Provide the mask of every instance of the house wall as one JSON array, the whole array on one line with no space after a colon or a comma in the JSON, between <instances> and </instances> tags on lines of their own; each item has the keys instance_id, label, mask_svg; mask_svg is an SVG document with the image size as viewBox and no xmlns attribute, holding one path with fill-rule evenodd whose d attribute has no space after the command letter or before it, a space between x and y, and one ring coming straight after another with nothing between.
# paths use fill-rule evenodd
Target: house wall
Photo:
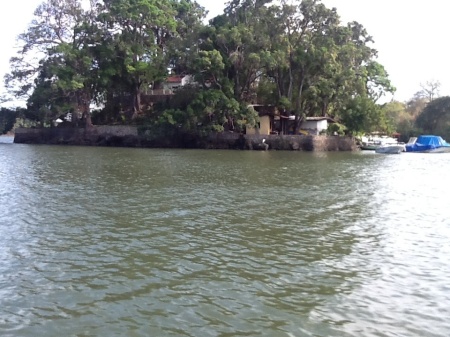
<instances>
[{"instance_id":1,"label":"house wall","mask_svg":"<svg viewBox=\"0 0 450 337\"><path fill-rule=\"evenodd\" d=\"M187 75L183 77L181 81L181 86L185 86L186 85L191 84L195 81L194 80L193 76L189 75Z\"/></svg>"},{"instance_id":2,"label":"house wall","mask_svg":"<svg viewBox=\"0 0 450 337\"><path fill-rule=\"evenodd\" d=\"M195 83L194 82L193 76L187 75L183 77L178 81L176 82L167 82L163 83L163 86L165 90L174 90L186 85Z\"/></svg>"},{"instance_id":3,"label":"house wall","mask_svg":"<svg viewBox=\"0 0 450 337\"><path fill-rule=\"evenodd\" d=\"M169 82L171 83L164 83L163 85L165 90L173 90L178 88L179 86L180 88L181 82L177 82L175 83Z\"/></svg>"},{"instance_id":4,"label":"house wall","mask_svg":"<svg viewBox=\"0 0 450 337\"><path fill-rule=\"evenodd\" d=\"M245 132L247 136L248 135L256 135L256 133L257 129L253 128L247 127Z\"/></svg>"},{"instance_id":5,"label":"house wall","mask_svg":"<svg viewBox=\"0 0 450 337\"><path fill-rule=\"evenodd\" d=\"M324 120L316 121L304 121L301 126L301 129L312 130L317 130L317 134L319 134L322 130L326 130L328 127L328 122L325 118Z\"/></svg>"},{"instance_id":6,"label":"house wall","mask_svg":"<svg viewBox=\"0 0 450 337\"><path fill-rule=\"evenodd\" d=\"M260 130L259 134L262 135L269 135L271 131L270 121L270 117L268 116L261 116L260 119Z\"/></svg>"},{"instance_id":7,"label":"house wall","mask_svg":"<svg viewBox=\"0 0 450 337\"><path fill-rule=\"evenodd\" d=\"M270 117L268 116L260 116L260 123L259 121L260 126L256 128L251 128L247 127L246 130L246 134L249 135L269 135L271 131L270 121Z\"/></svg>"},{"instance_id":8,"label":"house wall","mask_svg":"<svg viewBox=\"0 0 450 337\"><path fill-rule=\"evenodd\" d=\"M168 88L165 88L161 89L149 89L146 91L146 95L149 96L164 96L171 95L173 94L173 90Z\"/></svg>"}]
</instances>

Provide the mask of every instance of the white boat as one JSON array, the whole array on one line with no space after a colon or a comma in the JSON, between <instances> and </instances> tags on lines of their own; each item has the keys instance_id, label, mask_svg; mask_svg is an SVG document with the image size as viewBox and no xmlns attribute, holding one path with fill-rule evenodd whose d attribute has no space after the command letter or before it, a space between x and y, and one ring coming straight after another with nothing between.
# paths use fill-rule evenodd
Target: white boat
<instances>
[{"instance_id":1,"label":"white boat","mask_svg":"<svg viewBox=\"0 0 450 337\"><path fill-rule=\"evenodd\" d=\"M376 148L375 151L376 153L391 154L400 154L401 152L405 152L406 150L405 144L399 143L395 144L383 144Z\"/></svg>"},{"instance_id":2,"label":"white boat","mask_svg":"<svg viewBox=\"0 0 450 337\"><path fill-rule=\"evenodd\" d=\"M399 143L397 139L392 137L384 136L372 136L368 137L362 137L361 142L360 149L363 150L375 150L375 151L379 148L381 148L378 153L399 153L396 146L403 146L400 152L405 151L404 143ZM389 147L392 145L393 147Z\"/></svg>"}]
</instances>

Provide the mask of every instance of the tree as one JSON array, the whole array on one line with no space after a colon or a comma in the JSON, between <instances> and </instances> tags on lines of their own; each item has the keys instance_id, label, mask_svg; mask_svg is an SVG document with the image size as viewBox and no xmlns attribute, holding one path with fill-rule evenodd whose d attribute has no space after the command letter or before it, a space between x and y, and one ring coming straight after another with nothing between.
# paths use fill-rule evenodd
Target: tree
<instances>
[{"instance_id":1,"label":"tree","mask_svg":"<svg viewBox=\"0 0 450 337\"><path fill-rule=\"evenodd\" d=\"M378 131L389 133L391 133L393 128L389 123L380 105L376 104L373 100L366 96L358 96L349 102L346 109L341 112L341 121L347 128L348 132L352 134L367 133Z\"/></svg>"},{"instance_id":2,"label":"tree","mask_svg":"<svg viewBox=\"0 0 450 337\"><path fill-rule=\"evenodd\" d=\"M419 115L416 120L416 126L422 129L424 133L438 134L447 138L450 138L450 96L446 96L435 99L427 104L424 110Z\"/></svg>"},{"instance_id":3,"label":"tree","mask_svg":"<svg viewBox=\"0 0 450 337\"><path fill-rule=\"evenodd\" d=\"M204 26L203 21L206 15L206 10L194 1L188 0L172 0L172 5L175 11L176 33L167 43L167 52L169 64L169 67L174 74L184 74L189 72L189 62L194 58L198 51L200 41L199 36Z\"/></svg>"},{"instance_id":4,"label":"tree","mask_svg":"<svg viewBox=\"0 0 450 337\"><path fill-rule=\"evenodd\" d=\"M87 126L91 124L89 108L95 94L94 87L92 83L94 66L91 50L94 43L92 25L92 13L94 9L84 11L79 0L47 0L36 9L35 16L26 32L18 37L22 45L19 55L11 59L12 72L5 77L6 83L12 93L17 97L28 98L28 106L36 106L37 102L54 95L62 95L57 99L52 99L52 104L63 101L67 108L74 111L74 119L78 116L85 118ZM29 61L33 57L39 58L39 63ZM40 116L47 119L46 112ZM41 113L44 106L39 106Z\"/></svg>"},{"instance_id":5,"label":"tree","mask_svg":"<svg viewBox=\"0 0 450 337\"><path fill-rule=\"evenodd\" d=\"M441 84L439 81L435 80L430 80L428 81L420 84L421 90L415 94L417 96L425 99L429 102L433 101L434 99L439 97L439 95Z\"/></svg>"},{"instance_id":6,"label":"tree","mask_svg":"<svg viewBox=\"0 0 450 337\"><path fill-rule=\"evenodd\" d=\"M77 0L49 0L37 7L34 13L34 18L25 33L19 35L17 39L19 44L19 51L16 56L11 58L10 62L11 72L5 75L5 85L16 98L28 98L33 89L33 80L40 69L40 60L46 58L49 50L64 42L70 41L73 35L74 19L72 14L81 7Z\"/></svg>"},{"instance_id":7,"label":"tree","mask_svg":"<svg viewBox=\"0 0 450 337\"><path fill-rule=\"evenodd\" d=\"M8 132L11 131L13 127L17 117L18 117L19 113L15 110L4 108L2 108L4 107L0 108L0 135Z\"/></svg>"},{"instance_id":8,"label":"tree","mask_svg":"<svg viewBox=\"0 0 450 337\"><path fill-rule=\"evenodd\" d=\"M388 91L394 90L389 81L387 73L381 65L375 61L376 51L368 45L373 41L361 24L353 22L345 26L340 26L340 20L335 8L329 9L318 1L310 0L303 0L296 5L292 5L283 0L281 7L272 7L270 12L273 17L270 28L266 30L271 40L270 57L267 57L267 68L266 74L277 87L279 104L296 116L296 130L300 126L302 119L307 116L324 116L331 115L338 117L341 110L346 108L347 103L357 96L366 96L375 101Z\"/></svg>"},{"instance_id":9,"label":"tree","mask_svg":"<svg viewBox=\"0 0 450 337\"><path fill-rule=\"evenodd\" d=\"M396 101L392 101L383 105L382 108L383 112L386 117L387 120L390 125L394 126L394 128L406 120L411 120L411 114L410 116L406 110L406 108L405 103L400 102Z\"/></svg>"},{"instance_id":10,"label":"tree","mask_svg":"<svg viewBox=\"0 0 450 337\"><path fill-rule=\"evenodd\" d=\"M34 81L34 89L27 101L27 110L26 117L31 120L39 123L43 128L51 120L56 118L65 111L71 110L67 100L61 89L59 89L54 80L54 74L52 70L52 62L56 61L53 59L48 59L41 62L39 73Z\"/></svg>"},{"instance_id":11,"label":"tree","mask_svg":"<svg viewBox=\"0 0 450 337\"><path fill-rule=\"evenodd\" d=\"M365 67L366 71L366 76L365 80L366 84L366 91L371 98L376 102L386 93L395 93L395 87L393 87L388 77L388 74L383 66L379 63L371 59Z\"/></svg>"},{"instance_id":12,"label":"tree","mask_svg":"<svg viewBox=\"0 0 450 337\"><path fill-rule=\"evenodd\" d=\"M206 130L242 130L245 124L254 125L257 121L256 112L248 107L254 103L276 104L278 108L295 116L296 132L305 116L333 116L338 121L346 120L352 125L350 130L358 130L362 127L388 129L389 119L375 102L385 93L394 90L383 66L376 61L376 51L370 46L373 41L361 24L353 22L343 26L335 8L329 9L318 0L279 1L265 0L230 0L223 14L211 20L208 26L202 23L205 13L204 9L192 0L91 0L91 9L83 9L78 0L48 0L36 10L36 17L25 34L21 35L22 47L20 55L11 61L12 69L6 81L15 94L27 96L29 112L43 123L65 112L71 111L91 124L90 105L104 105L103 111L95 115L97 121L109 122L121 120L135 120L139 114L158 124L172 125L190 132ZM177 95L169 105L148 103L144 95L149 88L159 89L170 73L180 75L193 74L194 84ZM38 55L38 62L31 63L25 56ZM179 99L184 92L187 96Z\"/></svg>"},{"instance_id":13,"label":"tree","mask_svg":"<svg viewBox=\"0 0 450 337\"><path fill-rule=\"evenodd\" d=\"M175 18L176 12L172 1L166 0L105 0L98 18L105 31L106 41L116 52L110 56L109 63L116 65L107 68L118 70L110 75L110 79L118 78L130 93L130 102L128 110L132 119L136 118L142 107L141 98L143 87L155 82L162 81L167 75L168 61L166 56L168 41L176 35L176 22Z\"/></svg>"}]
</instances>

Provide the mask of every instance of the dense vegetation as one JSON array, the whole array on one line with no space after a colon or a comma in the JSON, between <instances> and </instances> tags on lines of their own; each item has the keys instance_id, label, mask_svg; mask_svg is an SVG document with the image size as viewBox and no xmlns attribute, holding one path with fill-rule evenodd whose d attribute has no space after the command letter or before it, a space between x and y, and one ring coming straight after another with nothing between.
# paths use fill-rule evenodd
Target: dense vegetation
<instances>
[{"instance_id":1,"label":"dense vegetation","mask_svg":"<svg viewBox=\"0 0 450 337\"><path fill-rule=\"evenodd\" d=\"M91 0L88 8L78 0L47 0L36 9L35 17L26 31L18 37L22 50L11 61L11 72L5 76L5 82L12 96L27 101L26 116L43 126L50 125L53 120L71 111L74 124L89 126L93 124L132 123L166 134L176 131L199 134L215 131L230 130L241 131L245 125L254 126L258 120L257 112L248 107L250 103L271 104L294 116L297 129L305 116L331 116L337 120L339 130L351 133L378 131L392 132L399 126L412 129L411 121L418 115L406 113L407 108L396 103L381 105L377 103L383 95L394 91L384 67L376 61L377 54L371 37L359 22L342 24L336 9L329 9L318 0L287 1L257 0L230 0L223 13L204 24L206 10L192 0ZM174 74L192 74L194 84L179 89L171 99L156 99L148 94L150 90L161 89L167 77Z\"/></svg>"},{"instance_id":2,"label":"dense vegetation","mask_svg":"<svg viewBox=\"0 0 450 337\"><path fill-rule=\"evenodd\" d=\"M4 108L0 108L0 135L6 133L12 129L18 116L18 113L14 110Z\"/></svg>"}]
</instances>

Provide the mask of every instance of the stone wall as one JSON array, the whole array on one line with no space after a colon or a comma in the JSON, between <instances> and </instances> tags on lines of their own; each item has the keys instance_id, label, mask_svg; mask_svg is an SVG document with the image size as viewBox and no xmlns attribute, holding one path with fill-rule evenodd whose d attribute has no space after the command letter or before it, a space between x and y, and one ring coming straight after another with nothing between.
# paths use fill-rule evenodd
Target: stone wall
<instances>
[{"instance_id":1,"label":"stone wall","mask_svg":"<svg viewBox=\"0 0 450 337\"><path fill-rule=\"evenodd\" d=\"M49 144L72 145L112 146L131 146L129 147L139 146L140 140L138 136L138 132L136 127L128 126L97 126L90 128L61 128L61 127L37 129L19 128L15 130L14 143L37 144Z\"/></svg>"},{"instance_id":2,"label":"stone wall","mask_svg":"<svg viewBox=\"0 0 450 337\"><path fill-rule=\"evenodd\" d=\"M263 149L263 144L268 144L268 150L279 150L310 151L352 151L357 150L356 141L351 137L312 135L269 135L265 136L259 135L250 135L252 136L245 135L246 143L246 148L251 149Z\"/></svg>"},{"instance_id":3,"label":"stone wall","mask_svg":"<svg viewBox=\"0 0 450 337\"><path fill-rule=\"evenodd\" d=\"M95 126L95 130L96 129L98 134L100 134L112 136L138 136L138 132L136 127L132 126L113 126L104 125L100 126Z\"/></svg>"},{"instance_id":4,"label":"stone wall","mask_svg":"<svg viewBox=\"0 0 450 337\"><path fill-rule=\"evenodd\" d=\"M236 133L224 133L212 134L206 138L182 137L175 139L165 139L149 142L145 135L140 136L136 127L130 126L97 126L90 128L83 129L77 128L59 128L33 129L19 128L15 130L14 143L37 144L86 145L94 146L157 147L190 148L217 149L272 150L317 151L355 151L357 147L354 139L350 137L302 135L244 135Z\"/></svg>"}]
</instances>

